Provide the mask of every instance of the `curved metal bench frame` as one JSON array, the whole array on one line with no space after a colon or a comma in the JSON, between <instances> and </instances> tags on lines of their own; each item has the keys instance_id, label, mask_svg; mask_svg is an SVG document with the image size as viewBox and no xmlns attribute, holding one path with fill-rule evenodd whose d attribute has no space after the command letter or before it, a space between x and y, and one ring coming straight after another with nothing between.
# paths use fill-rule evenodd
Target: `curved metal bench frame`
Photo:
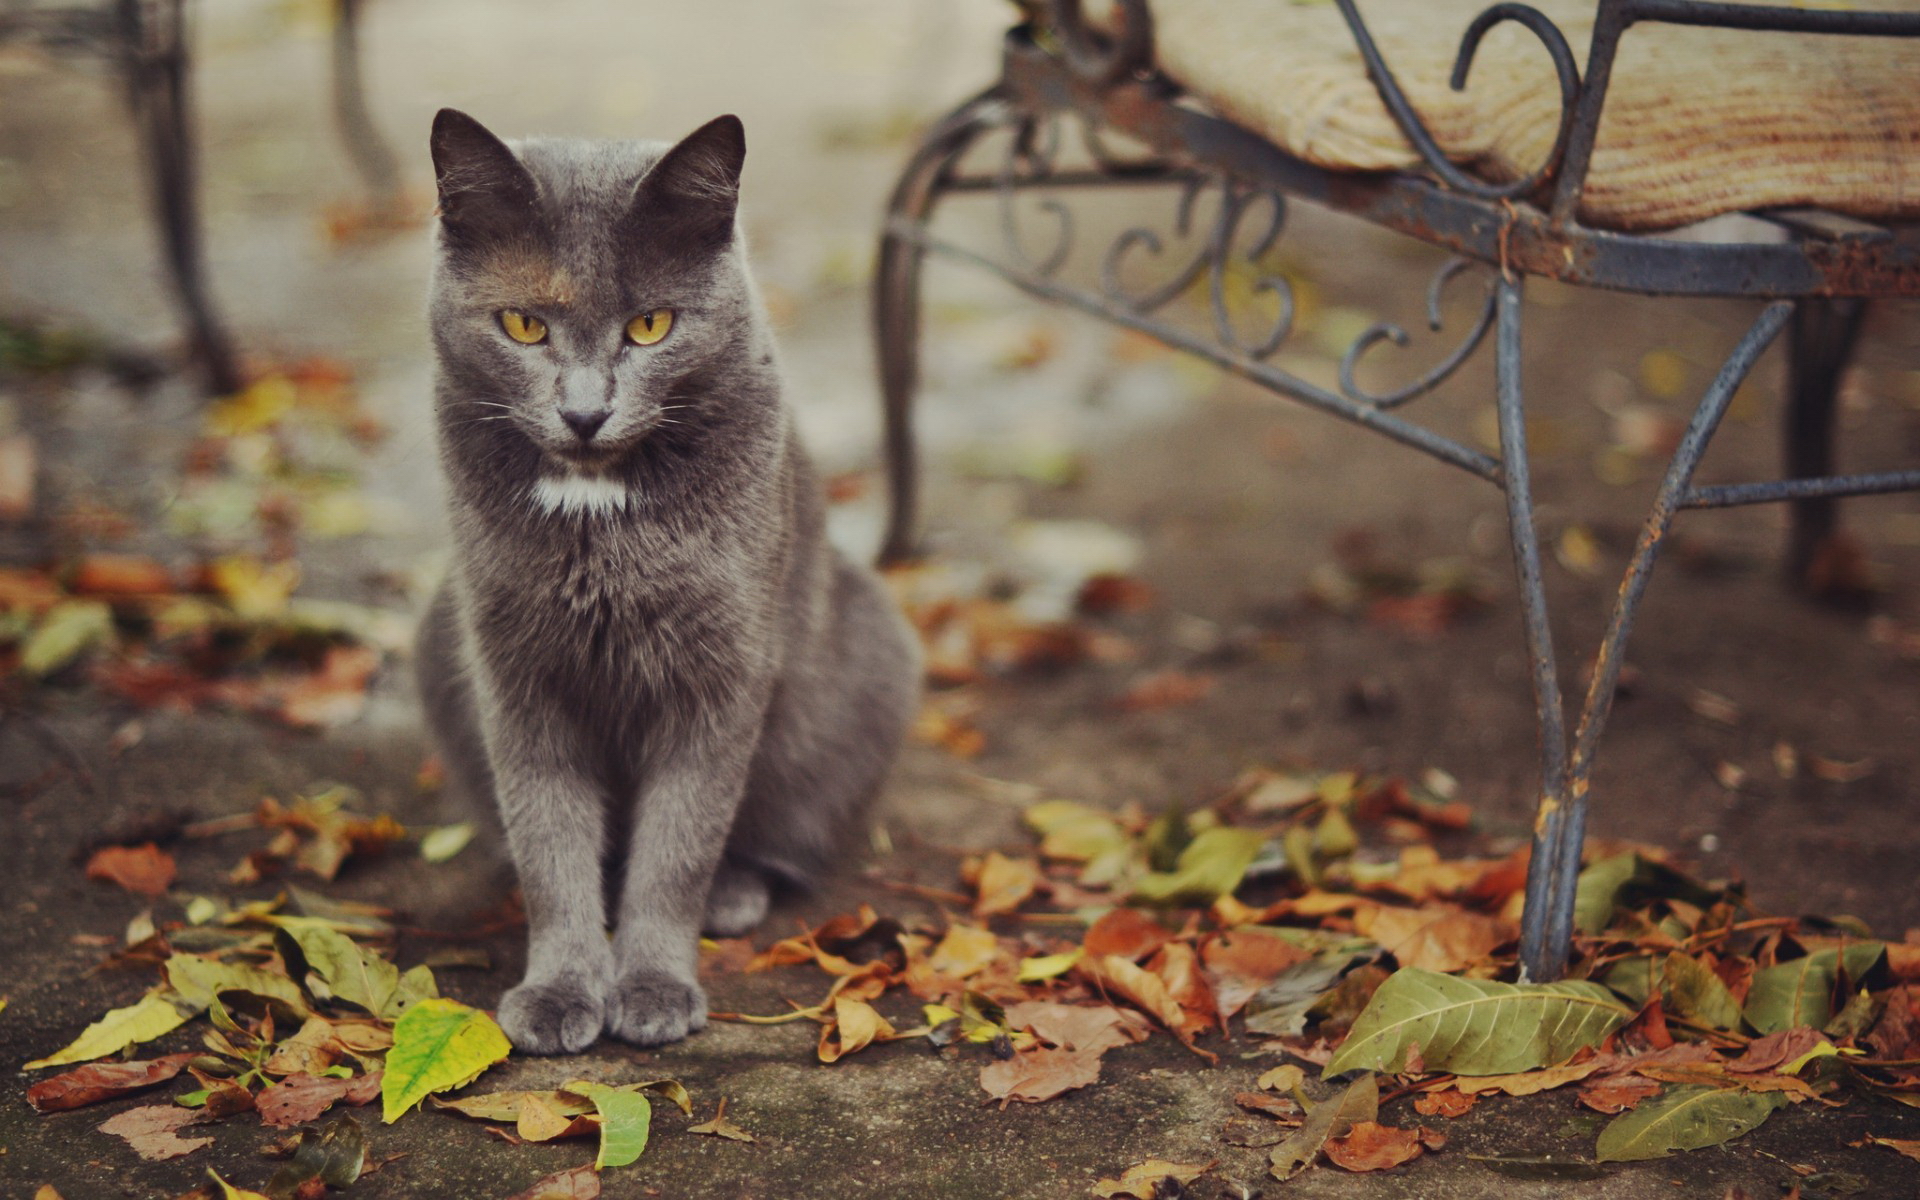
<instances>
[{"instance_id":1,"label":"curved metal bench frame","mask_svg":"<svg viewBox=\"0 0 1920 1200\"><path fill-rule=\"evenodd\" d=\"M910 558L917 530L917 469L911 419L917 380L920 272L929 251L973 263L1027 292L1143 333L1306 405L1378 432L1503 489L1540 729L1541 783L1521 942L1522 977L1543 982L1564 975L1573 937L1573 910L1595 749L1607 720L1635 613L1664 540L1679 510L1789 501L1796 507L1788 570L1798 577L1834 524L1837 497L1920 490L1920 470L1845 475L1832 473L1833 397L1869 297L1920 295L1920 245L1883 228L1811 211L1755 213L1787 230L1786 242L1705 243L1587 228L1575 218L1620 37L1633 23L1656 22L1809 33L1920 37L1920 14L1807 10L1681 0L1601 0L1584 74L1557 27L1526 4L1495 3L1465 30L1451 85L1463 88L1481 37L1500 22L1518 22L1539 39L1556 66L1563 109L1551 156L1527 179L1494 186L1447 162L1384 63L1353 0L1337 0L1381 96L1425 164L1420 172L1336 173L1294 158L1253 133L1183 102L1178 88L1154 70L1147 0L1120 0L1111 34L1095 30L1077 0L1050 0L1006 36L1001 80L945 117L922 141L894 191L882 237L874 298L892 510L882 561ZM1638 294L1753 298L1767 302L1704 392L1670 461L1625 574L1570 734L1543 589L1521 390L1522 293L1526 276ZM1451 251L1428 291L1430 325L1439 331L1441 292L1467 267L1493 268L1482 310L1459 344L1412 384L1380 394L1359 387L1355 366L1380 341L1408 344L1404 329L1375 324L1343 355L1337 392L1270 363L1292 329L1292 295L1285 279L1258 273L1258 261L1282 233L1289 198L1303 198ZM1130 228L1106 248L1098 290L1062 278L1076 235L1071 210L1057 197L1040 203L1056 224L1044 253L1031 253L1014 202L1025 190L1150 185L1180 187L1173 228L1202 246L1160 286L1138 291L1122 282L1127 261L1163 250L1158 232ZM1781 331L1790 330L1784 479L1698 487L1692 477L1738 386ZM1398 409L1442 383L1492 332L1501 453L1494 457L1403 417ZM944 195L987 191L1000 199L1002 246L989 253L934 234L929 221ZM1253 337L1226 284L1230 270L1255 271L1255 289L1277 299L1278 316ZM1211 299L1212 331L1201 335L1162 318L1159 310L1205 279ZM1084 124L1090 168L1058 168L1060 125L1070 116ZM969 168L969 150L994 133L1005 133L1006 153L995 171ZM1099 139L1113 130L1148 148L1146 158L1115 158ZM1194 229L1202 193L1217 193L1211 229Z\"/></svg>"}]
</instances>

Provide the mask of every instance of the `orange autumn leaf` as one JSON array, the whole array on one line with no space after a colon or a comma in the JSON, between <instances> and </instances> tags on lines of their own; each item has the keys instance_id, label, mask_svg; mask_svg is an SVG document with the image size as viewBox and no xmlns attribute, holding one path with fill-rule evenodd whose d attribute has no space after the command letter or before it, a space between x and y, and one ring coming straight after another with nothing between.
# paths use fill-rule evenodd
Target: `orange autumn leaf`
<instances>
[{"instance_id":1,"label":"orange autumn leaf","mask_svg":"<svg viewBox=\"0 0 1920 1200\"><path fill-rule=\"evenodd\" d=\"M176 877L177 871L173 857L149 841L137 846L106 846L95 852L86 864L85 873L88 878L114 884L128 891L152 897L163 896Z\"/></svg>"},{"instance_id":2,"label":"orange autumn leaf","mask_svg":"<svg viewBox=\"0 0 1920 1200\"><path fill-rule=\"evenodd\" d=\"M821 1062L832 1063L879 1040L883 1041L894 1037L896 1032L893 1026L864 1000L839 995L834 999L833 1022L822 1029L817 1050Z\"/></svg>"},{"instance_id":3,"label":"orange autumn leaf","mask_svg":"<svg viewBox=\"0 0 1920 1200\"><path fill-rule=\"evenodd\" d=\"M1003 1108L1012 1101L1036 1103L1097 1082L1100 1074L1101 1050L1037 1047L1015 1054L1012 1058L987 1064L981 1069L980 1084L989 1096L1000 1101Z\"/></svg>"},{"instance_id":4,"label":"orange autumn leaf","mask_svg":"<svg viewBox=\"0 0 1920 1200\"><path fill-rule=\"evenodd\" d=\"M1362 909L1355 913L1355 930L1387 947L1403 968L1416 968L1445 973L1460 971L1483 961L1515 934L1508 922L1447 906L1431 905L1416 909L1381 906Z\"/></svg>"},{"instance_id":5,"label":"orange autumn leaf","mask_svg":"<svg viewBox=\"0 0 1920 1200\"><path fill-rule=\"evenodd\" d=\"M1136 962L1154 953L1171 939L1173 934L1136 908L1115 908L1095 921L1081 941L1090 957L1118 956Z\"/></svg>"},{"instance_id":6,"label":"orange autumn leaf","mask_svg":"<svg viewBox=\"0 0 1920 1200\"><path fill-rule=\"evenodd\" d=\"M1445 1137L1425 1128L1407 1129L1384 1126L1368 1120L1354 1124L1345 1135L1328 1139L1323 1150L1335 1165L1352 1172L1367 1172L1397 1167L1418 1157L1427 1149L1444 1145Z\"/></svg>"},{"instance_id":7,"label":"orange autumn leaf","mask_svg":"<svg viewBox=\"0 0 1920 1200\"><path fill-rule=\"evenodd\" d=\"M96 553L85 556L75 568L69 580L70 590L77 594L116 596L150 595L172 592L175 585L170 571L162 564L152 559L134 555L107 553Z\"/></svg>"},{"instance_id":8,"label":"orange autumn leaf","mask_svg":"<svg viewBox=\"0 0 1920 1200\"><path fill-rule=\"evenodd\" d=\"M1211 985L1201 970L1197 956L1192 946L1182 942L1169 942L1148 962L1148 968L1164 982L1169 996L1180 1006L1186 1017L1178 1031L1184 1035L1212 1030L1217 1024L1216 999Z\"/></svg>"},{"instance_id":9,"label":"orange autumn leaf","mask_svg":"<svg viewBox=\"0 0 1920 1200\"><path fill-rule=\"evenodd\" d=\"M1458 1117L1470 1110L1479 1099L1477 1095L1465 1093L1454 1088L1444 1088L1419 1094L1412 1103L1416 1112L1423 1116Z\"/></svg>"},{"instance_id":10,"label":"orange autumn leaf","mask_svg":"<svg viewBox=\"0 0 1920 1200\"><path fill-rule=\"evenodd\" d=\"M1552 1089L1583 1080L1596 1072L1601 1064L1599 1059L1590 1058L1584 1062L1514 1074L1458 1078L1453 1086L1461 1092L1471 1094L1483 1094L1497 1091L1512 1096L1528 1095Z\"/></svg>"},{"instance_id":11,"label":"orange autumn leaf","mask_svg":"<svg viewBox=\"0 0 1920 1200\"><path fill-rule=\"evenodd\" d=\"M1642 1077L1626 1075L1610 1077L1593 1082L1582 1088L1578 1094L1579 1103L1604 1114L1615 1114L1629 1110L1643 1101L1659 1094L1663 1090L1659 1083Z\"/></svg>"},{"instance_id":12,"label":"orange autumn leaf","mask_svg":"<svg viewBox=\"0 0 1920 1200\"><path fill-rule=\"evenodd\" d=\"M939 974L962 979L984 970L999 953L998 940L992 932L984 928L954 924L931 952L928 961L930 969Z\"/></svg>"},{"instance_id":13,"label":"orange autumn leaf","mask_svg":"<svg viewBox=\"0 0 1920 1200\"><path fill-rule=\"evenodd\" d=\"M981 861L975 883L978 896L972 909L976 918L1013 912L1036 891L1042 880L1038 862L1029 858L1011 859L996 851L990 853Z\"/></svg>"}]
</instances>

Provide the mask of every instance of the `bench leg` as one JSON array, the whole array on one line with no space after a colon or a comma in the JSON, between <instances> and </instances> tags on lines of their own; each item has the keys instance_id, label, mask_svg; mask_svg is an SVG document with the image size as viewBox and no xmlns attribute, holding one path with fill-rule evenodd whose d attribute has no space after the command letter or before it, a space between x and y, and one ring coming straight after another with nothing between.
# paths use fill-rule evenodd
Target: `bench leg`
<instances>
[{"instance_id":1,"label":"bench leg","mask_svg":"<svg viewBox=\"0 0 1920 1200\"><path fill-rule=\"evenodd\" d=\"M364 0L335 0L332 52L332 96L335 121L341 141L377 208L390 209L399 201L400 183L396 157L373 121L366 102L361 64L359 29Z\"/></svg>"},{"instance_id":2,"label":"bench leg","mask_svg":"<svg viewBox=\"0 0 1920 1200\"><path fill-rule=\"evenodd\" d=\"M1783 457L1786 478L1820 477L1833 474L1837 400L1840 380L1858 337L1867 305L1862 299L1809 299L1801 303L1791 324L1788 343L1788 394L1784 412ZM1815 575L1822 552L1838 529L1838 500L1830 496L1795 500L1784 568L1788 587L1818 594L1829 591Z\"/></svg>"},{"instance_id":3,"label":"bench leg","mask_svg":"<svg viewBox=\"0 0 1920 1200\"><path fill-rule=\"evenodd\" d=\"M873 294L873 314L884 421L884 443L891 507L879 559L882 565L898 564L913 557L917 535L917 460L911 414L918 382L920 279L926 248L908 235L926 225L954 164L983 132L1001 123L1005 107L996 88L967 102L935 126L916 151L891 195L880 245Z\"/></svg>"},{"instance_id":4,"label":"bench leg","mask_svg":"<svg viewBox=\"0 0 1920 1200\"><path fill-rule=\"evenodd\" d=\"M187 323L191 358L201 369L213 394L238 392L243 383L229 337L215 313L205 282L188 90L189 58L182 0L120 0L117 10L125 56L124 69L130 106L146 160L157 224L160 230L170 282Z\"/></svg>"},{"instance_id":5,"label":"bench leg","mask_svg":"<svg viewBox=\"0 0 1920 1200\"><path fill-rule=\"evenodd\" d=\"M1633 552L1596 657L1570 756L1566 754L1560 714L1548 708L1558 697L1553 684L1553 664L1544 629L1544 596L1538 591L1538 555L1530 520L1523 527L1518 514L1531 512L1530 498L1515 499L1515 491L1525 491L1524 430L1519 424L1517 286L1503 283L1498 337L1503 448L1507 450L1509 506L1531 644L1545 647L1535 652L1536 694L1540 701L1545 779L1535 829L1522 931L1522 977L1534 982L1554 981L1564 973L1574 930L1574 908L1594 754L1611 706L1637 608L1673 520L1687 500L1693 476L1737 388L1793 316L1796 304L1785 300L1769 304L1737 344L1705 392L1669 464ZM1531 547L1532 576L1527 571L1527 547Z\"/></svg>"}]
</instances>

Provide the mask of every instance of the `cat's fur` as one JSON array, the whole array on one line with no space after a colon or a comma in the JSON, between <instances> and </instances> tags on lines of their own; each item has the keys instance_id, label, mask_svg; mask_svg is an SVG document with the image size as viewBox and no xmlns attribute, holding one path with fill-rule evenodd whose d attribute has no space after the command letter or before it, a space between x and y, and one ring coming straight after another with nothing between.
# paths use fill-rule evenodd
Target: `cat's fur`
<instances>
[{"instance_id":1,"label":"cat's fur","mask_svg":"<svg viewBox=\"0 0 1920 1200\"><path fill-rule=\"evenodd\" d=\"M807 883L832 862L840 837L876 791L895 756L919 688L916 644L875 576L847 561L823 540L823 498L785 407L768 324L748 274L735 208L745 140L738 119L722 116L675 145L540 139L504 144L468 116L444 109L431 135L441 211L429 317L437 360L436 411L455 540L455 562L421 629L419 663L427 716L456 786L497 801L530 920L526 979L502 998L500 1019L517 1047L537 1053L578 1052L603 1032L643 1045L675 1040L703 1027L707 1008L694 974L699 932L739 935L762 919L772 883ZM675 311L669 336L647 348L623 340L626 322L657 307ZM545 343L521 346L502 332L501 309L538 315L549 328Z\"/></svg>"}]
</instances>

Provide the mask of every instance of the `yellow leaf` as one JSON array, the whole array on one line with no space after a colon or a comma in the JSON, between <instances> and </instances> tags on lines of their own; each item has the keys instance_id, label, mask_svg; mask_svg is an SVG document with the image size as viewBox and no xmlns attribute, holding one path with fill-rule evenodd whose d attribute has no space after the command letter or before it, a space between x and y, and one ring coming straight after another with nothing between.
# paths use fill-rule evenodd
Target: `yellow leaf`
<instances>
[{"instance_id":1,"label":"yellow leaf","mask_svg":"<svg viewBox=\"0 0 1920 1200\"><path fill-rule=\"evenodd\" d=\"M291 380L279 375L270 375L259 380L240 392L220 399L208 412L205 422L206 432L214 436L228 437L261 431L275 425L295 406L298 396L297 389Z\"/></svg>"},{"instance_id":2,"label":"yellow leaf","mask_svg":"<svg viewBox=\"0 0 1920 1200\"><path fill-rule=\"evenodd\" d=\"M162 987L149 992L133 1005L113 1010L86 1028L73 1043L54 1055L25 1064L23 1070L87 1061L107 1056L128 1046L157 1038L184 1023L198 1010L185 1006L182 998Z\"/></svg>"},{"instance_id":3,"label":"yellow leaf","mask_svg":"<svg viewBox=\"0 0 1920 1200\"><path fill-rule=\"evenodd\" d=\"M19 662L20 670L31 675L46 675L68 664L90 649L112 641L114 633L111 608L106 602L94 600L75 600L58 603L48 611L21 646Z\"/></svg>"},{"instance_id":4,"label":"yellow leaf","mask_svg":"<svg viewBox=\"0 0 1920 1200\"><path fill-rule=\"evenodd\" d=\"M463 1087L510 1053L513 1045L489 1015L452 1000L437 997L419 1001L406 1011L394 1025L394 1044L388 1054L382 1084L383 1120L390 1124L429 1094Z\"/></svg>"},{"instance_id":5,"label":"yellow leaf","mask_svg":"<svg viewBox=\"0 0 1920 1200\"><path fill-rule=\"evenodd\" d=\"M963 979L985 968L998 953L998 940L990 930L955 923L930 953L929 964L936 973Z\"/></svg>"},{"instance_id":6,"label":"yellow leaf","mask_svg":"<svg viewBox=\"0 0 1920 1200\"><path fill-rule=\"evenodd\" d=\"M234 1186L226 1181L210 1167L207 1172L209 1176L220 1188L222 1200L269 1200L262 1193Z\"/></svg>"},{"instance_id":7,"label":"yellow leaf","mask_svg":"<svg viewBox=\"0 0 1920 1200\"><path fill-rule=\"evenodd\" d=\"M878 1040L887 1040L895 1035L895 1028L865 1001L853 1000L841 996L835 998L834 1023L823 1028L818 1049L820 1061L830 1063L855 1052Z\"/></svg>"},{"instance_id":8,"label":"yellow leaf","mask_svg":"<svg viewBox=\"0 0 1920 1200\"><path fill-rule=\"evenodd\" d=\"M974 915L982 917L1015 911L1034 892L1040 881L1039 865L1030 859L1011 859L995 851L989 853L981 863L977 884L977 900L974 906Z\"/></svg>"},{"instance_id":9,"label":"yellow leaf","mask_svg":"<svg viewBox=\"0 0 1920 1200\"><path fill-rule=\"evenodd\" d=\"M211 584L229 603L236 615L246 620L263 620L278 617L287 610L290 597L300 581L300 568L297 561L288 560L267 564L249 556L229 556L215 560L208 568Z\"/></svg>"},{"instance_id":10,"label":"yellow leaf","mask_svg":"<svg viewBox=\"0 0 1920 1200\"><path fill-rule=\"evenodd\" d=\"M1102 1180L1093 1188L1093 1194L1101 1198L1132 1197L1138 1200L1150 1200L1159 1194L1159 1181L1170 1178L1182 1183L1190 1182L1213 1168L1214 1163L1198 1164L1180 1164L1151 1157L1145 1162L1129 1168L1117 1180Z\"/></svg>"},{"instance_id":11,"label":"yellow leaf","mask_svg":"<svg viewBox=\"0 0 1920 1200\"><path fill-rule=\"evenodd\" d=\"M1686 384L1689 371L1687 361L1671 349L1658 349L1647 352L1642 358L1639 365L1640 381L1649 393L1658 398L1666 399L1678 396Z\"/></svg>"},{"instance_id":12,"label":"yellow leaf","mask_svg":"<svg viewBox=\"0 0 1920 1200\"><path fill-rule=\"evenodd\" d=\"M1017 981L1023 983L1038 982L1064 974L1085 956L1084 947L1076 947L1070 951L1047 956L1023 958L1018 968Z\"/></svg>"}]
</instances>

